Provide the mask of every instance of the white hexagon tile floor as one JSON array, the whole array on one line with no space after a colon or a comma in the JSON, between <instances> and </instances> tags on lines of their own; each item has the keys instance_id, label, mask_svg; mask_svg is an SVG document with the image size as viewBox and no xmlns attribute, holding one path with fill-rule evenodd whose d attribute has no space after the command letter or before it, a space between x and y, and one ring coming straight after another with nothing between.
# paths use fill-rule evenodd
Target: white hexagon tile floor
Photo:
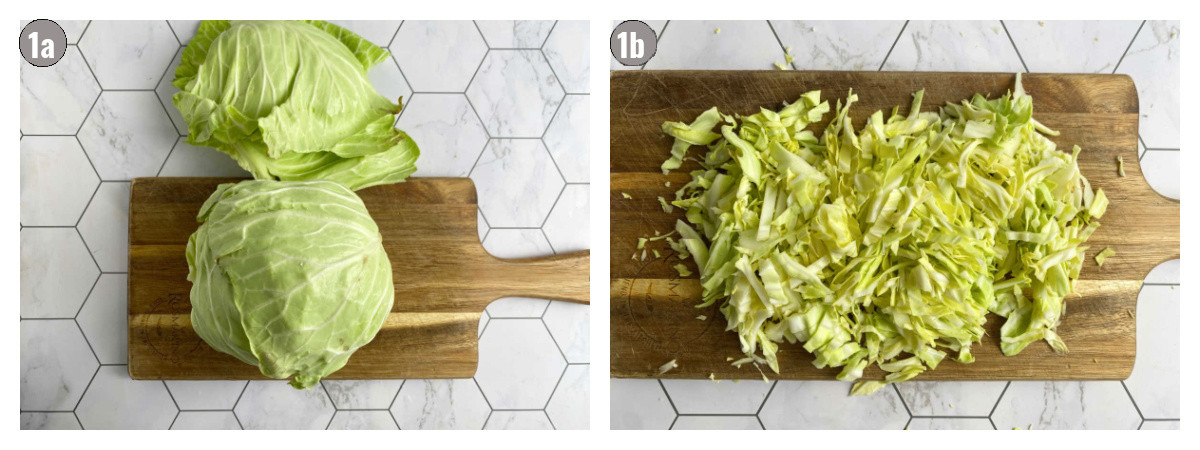
<instances>
[{"instance_id":1,"label":"white hexagon tile floor","mask_svg":"<svg viewBox=\"0 0 1200 450\"><path fill-rule=\"evenodd\" d=\"M589 409L588 306L531 299L504 299L489 306L480 324L480 367L474 380L327 380L314 390L296 391L281 381L134 381L127 374L125 323L129 179L144 176L244 176L248 174L223 153L186 144L186 126L171 103L173 72L199 21L63 22L70 43L63 61L48 69L21 68L21 428L26 429L130 428L215 429L305 428L332 429L481 429L486 428L587 429ZM500 257L532 256L588 249L588 22L543 21L351 21L338 23L391 50L392 56L367 74L382 94L404 99L397 127L409 133L422 149L416 176L472 177L480 194L479 236L485 248Z\"/></svg>"},{"instance_id":2,"label":"white hexagon tile floor","mask_svg":"<svg viewBox=\"0 0 1200 450\"><path fill-rule=\"evenodd\" d=\"M665 429L720 428L726 429L829 428L992 429L1029 428L1178 429L1180 416L1179 259L1156 267L1147 277L1137 303L1138 356L1132 375L1126 381L1064 382L916 382L900 384L865 398L847 398L848 385L836 381L718 382L710 381L611 379L611 424L614 429ZM1138 20L1101 22L1065 21L840 21L648 21L659 36L658 52L643 69L771 69L790 48L796 70L878 70L1124 73L1135 79L1141 105L1139 152L1142 169L1152 188L1169 197L1179 199L1179 22ZM644 67L626 67L610 58L610 69L637 70Z\"/></svg>"}]
</instances>

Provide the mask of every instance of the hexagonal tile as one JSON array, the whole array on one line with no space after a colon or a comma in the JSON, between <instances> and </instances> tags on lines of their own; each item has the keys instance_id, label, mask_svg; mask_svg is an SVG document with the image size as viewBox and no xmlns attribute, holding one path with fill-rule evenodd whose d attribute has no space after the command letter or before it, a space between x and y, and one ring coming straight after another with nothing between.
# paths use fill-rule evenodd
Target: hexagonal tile
<instances>
[{"instance_id":1,"label":"hexagonal tile","mask_svg":"<svg viewBox=\"0 0 1200 450\"><path fill-rule=\"evenodd\" d=\"M99 271L74 228L23 228L21 232L21 318L70 318L74 317L99 275Z\"/></svg>"},{"instance_id":2,"label":"hexagonal tile","mask_svg":"<svg viewBox=\"0 0 1200 450\"><path fill-rule=\"evenodd\" d=\"M589 363L589 346L590 332L589 328L590 306L588 305L565 302L551 302L542 318L569 363Z\"/></svg>"},{"instance_id":3,"label":"hexagonal tile","mask_svg":"<svg viewBox=\"0 0 1200 450\"><path fill-rule=\"evenodd\" d=\"M180 47L173 59L165 74L156 87L155 92L166 111L171 121L180 135L188 135L188 125L180 112L173 102L172 97L176 93L181 91L172 84L175 77L175 71L181 62L181 58L183 47Z\"/></svg>"},{"instance_id":4,"label":"hexagonal tile","mask_svg":"<svg viewBox=\"0 0 1200 450\"><path fill-rule=\"evenodd\" d=\"M488 430L550 430L554 429L553 425L544 411L494 411L483 429Z\"/></svg>"},{"instance_id":5,"label":"hexagonal tile","mask_svg":"<svg viewBox=\"0 0 1200 450\"><path fill-rule=\"evenodd\" d=\"M1142 416L1148 419L1180 419L1181 350L1180 299L1179 290L1173 286L1146 286L1142 287L1137 304L1137 355L1131 375L1124 383L1135 401Z\"/></svg>"},{"instance_id":6,"label":"hexagonal tile","mask_svg":"<svg viewBox=\"0 0 1200 450\"><path fill-rule=\"evenodd\" d=\"M615 430L648 429L667 430L675 420L676 414L658 380L648 379L622 379L612 378L610 382L610 427Z\"/></svg>"},{"instance_id":7,"label":"hexagonal tile","mask_svg":"<svg viewBox=\"0 0 1200 450\"><path fill-rule=\"evenodd\" d=\"M341 410L336 412L327 428L329 430L398 430L397 425L388 411L365 411Z\"/></svg>"},{"instance_id":8,"label":"hexagonal tile","mask_svg":"<svg viewBox=\"0 0 1200 450\"><path fill-rule=\"evenodd\" d=\"M743 380L737 383L727 380L716 382L709 380L661 380L675 407L680 414L753 414L757 413L773 384L754 380Z\"/></svg>"},{"instance_id":9,"label":"hexagonal tile","mask_svg":"<svg viewBox=\"0 0 1200 450\"><path fill-rule=\"evenodd\" d=\"M546 57L565 90L570 93L589 93L589 54L588 48L589 36L589 21L559 21L555 26L543 48Z\"/></svg>"},{"instance_id":10,"label":"hexagonal tile","mask_svg":"<svg viewBox=\"0 0 1200 450\"><path fill-rule=\"evenodd\" d=\"M124 274L102 274L76 319L102 364L127 364L127 292L128 276Z\"/></svg>"},{"instance_id":11,"label":"hexagonal tile","mask_svg":"<svg viewBox=\"0 0 1200 450\"><path fill-rule=\"evenodd\" d=\"M1136 429L1141 422L1138 413L1125 390L1119 381L1055 382L1013 381L1001 399L991 417L997 429L1005 430L1017 427L1024 429Z\"/></svg>"},{"instance_id":12,"label":"hexagonal tile","mask_svg":"<svg viewBox=\"0 0 1200 450\"><path fill-rule=\"evenodd\" d=\"M95 74L101 86L106 89L152 89L160 79L180 44L166 21L93 21L78 46Z\"/></svg>"},{"instance_id":13,"label":"hexagonal tile","mask_svg":"<svg viewBox=\"0 0 1200 450\"><path fill-rule=\"evenodd\" d=\"M21 394L20 409L36 411L70 411L75 407L99 365L89 348L83 335L72 320L21 320L20 325L21 340L20 355L21 375L20 390Z\"/></svg>"},{"instance_id":14,"label":"hexagonal tile","mask_svg":"<svg viewBox=\"0 0 1200 450\"><path fill-rule=\"evenodd\" d=\"M49 67L38 67L24 63L20 64L21 81L20 126L21 132L27 134L74 134L101 92L100 88L76 47L68 47L64 56L58 63Z\"/></svg>"},{"instance_id":15,"label":"hexagonal tile","mask_svg":"<svg viewBox=\"0 0 1200 450\"><path fill-rule=\"evenodd\" d=\"M402 21L394 20L329 20L329 22L345 28L366 39L379 47L388 47Z\"/></svg>"},{"instance_id":16,"label":"hexagonal tile","mask_svg":"<svg viewBox=\"0 0 1200 450\"><path fill-rule=\"evenodd\" d=\"M473 24L468 21L404 21L389 48L414 90L421 92L462 92L467 86L487 51L487 45Z\"/></svg>"},{"instance_id":17,"label":"hexagonal tile","mask_svg":"<svg viewBox=\"0 0 1200 450\"><path fill-rule=\"evenodd\" d=\"M334 413L334 407L323 389L317 388L302 390L291 387L287 382L280 380L254 380L249 383L234 410L244 429L325 429Z\"/></svg>"},{"instance_id":18,"label":"hexagonal tile","mask_svg":"<svg viewBox=\"0 0 1200 450\"><path fill-rule=\"evenodd\" d=\"M482 244L487 251L493 255L502 258L520 258L551 254L552 250L541 231L537 229L498 229L490 231ZM489 304L486 309L490 318L498 318L541 317L546 311L549 301L544 299L538 299L513 297L499 299Z\"/></svg>"},{"instance_id":19,"label":"hexagonal tile","mask_svg":"<svg viewBox=\"0 0 1200 450\"><path fill-rule=\"evenodd\" d=\"M1180 74L1180 44L1179 33L1180 25L1178 21L1146 21L1121 62L1117 72L1129 74L1133 79L1138 90L1139 107L1139 133L1148 148L1180 148L1180 105L1179 100Z\"/></svg>"},{"instance_id":20,"label":"hexagonal tile","mask_svg":"<svg viewBox=\"0 0 1200 450\"><path fill-rule=\"evenodd\" d=\"M78 430L82 429L80 424L72 412L32 413L21 412L21 416L20 430Z\"/></svg>"},{"instance_id":21,"label":"hexagonal tile","mask_svg":"<svg viewBox=\"0 0 1200 450\"><path fill-rule=\"evenodd\" d=\"M1147 150L1140 163L1146 180L1154 190L1163 195L1175 199L1180 199L1180 151L1160 150Z\"/></svg>"},{"instance_id":22,"label":"hexagonal tile","mask_svg":"<svg viewBox=\"0 0 1200 450\"><path fill-rule=\"evenodd\" d=\"M77 135L102 180L125 180L141 176L154 176L159 170L178 137L178 133L170 121L154 93L149 91L109 91L103 93Z\"/></svg>"},{"instance_id":23,"label":"hexagonal tile","mask_svg":"<svg viewBox=\"0 0 1200 450\"><path fill-rule=\"evenodd\" d=\"M1024 70L1018 55L999 21L910 21L883 66L883 70L916 70L1018 72Z\"/></svg>"},{"instance_id":24,"label":"hexagonal tile","mask_svg":"<svg viewBox=\"0 0 1200 450\"><path fill-rule=\"evenodd\" d=\"M589 182L589 107L590 95L567 95L543 137L544 142L567 182L584 183Z\"/></svg>"},{"instance_id":25,"label":"hexagonal tile","mask_svg":"<svg viewBox=\"0 0 1200 450\"><path fill-rule=\"evenodd\" d=\"M170 429L175 430L238 430L242 429L235 415L230 411L182 411L175 420Z\"/></svg>"},{"instance_id":26,"label":"hexagonal tile","mask_svg":"<svg viewBox=\"0 0 1200 450\"><path fill-rule=\"evenodd\" d=\"M590 249L590 233L589 208L590 204L589 185L572 184L567 186L548 217L543 229L552 246L556 253L564 253L581 250Z\"/></svg>"},{"instance_id":27,"label":"hexagonal tile","mask_svg":"<svg viewBox=\"0 0 1200 450\"><path fill-rule=\"evenodd\" d=\"M542 52L537 50L492 50L486 55L478 72L465 92L479 114L491 136L496 137L538 137L542 136L565 94Z\"/></svg>"},{"instance_id":28,"label":"hexagonal tile","mask_svg":"<svg viewBox=\"0 0 1200 450\"><path fill-rule=\"evenodd\" d=\"M560 430L584 430L589 428L590 406L589 364L572 364L567 367L545 410L556 428Z\"/></svg>"},{"instance_id":29,"label":"hexagonal tile","mask_svg":"<svg viewBox=\"0 0 1200 450\"><path fill-rule=\"evenodd\" d=\"M934 382L912 381L895 385L913 416L987 416L995 405L1007 383L1003 381L989 382Z\"/></svg>"},{"instance_id":30,"label":"hexagonal tile","mask_svg":"<svg viewBox=\"0 0 1200 450\"><path fill-rule=\"evenodd\" d=\"M475 22L488 45L492 48L502 48L506 49L521 48L540 48L547 38L555 25L555 21L548 20L544 21L518 20L479 20Z\"/></svg>"},{"instance_id":31,"label":"hexagonal tile","mask_svg":"<svg viewBox=\"0 0 1200 450\"><path fill-rule=\"evenodd\" d=\"M51 137L27 136L20 139L21 191L21 224L27 226L71 226L77 222L99 183L99 179L92 168L77 140L73 136Z\"/></svg>"},{"instance_id":32,"label":"hexagonal tile","mask_svg":"<svg viewBox=\"0 0 1200 450\"><path fill-rule=\"evenodd\" d=\"M545 407L564 369L566 364L542 322L535 319L492 319L479 341L479 364L475 378L491 406L500 409L537 409Z\"/></svg>"},{"instance_id":33,"label":"hexagonal tile","mask_svg":"<svg viewBox=\"0 0 1200 450\"><path fill-rule=\"evenodd\" d=\"M470 176L476 184L480 209L486 217L490 227L540 227L557 200L565 183L559 175L549 155L541 141L536 139L493 139L488 144Z\"/></svg>"},{"instance_id":34,"label":"hexagonal tile","mask_svg":"<svg viewBox=\"0 0 1200 450\"><path fill-rule=\"evenodd\" d=\"M235 380L166 380L166 384L174 399L182 410L229 410L235 406L239 397L246 388L249 381Z\"/></svg>"},{"instance_id":35,"label":"hexagonal tile","mask_svg":"<svg viewBox=\"0 0 1200 450\"><path fill-rule=\"evenodd\" d=\"M187 45L194 36L201 21L199 20L169 20L168 24L180 43L183 45Z\"/></svg>"},{"instance_id":36,"label":"hexagonal tile","mask_svg":"<svg viewBox=\"0 0 1200 450\"><path fill-rule=\"evenodd\" d=\"M100 186L78 225L79 231L102 271L109 272L125 272L128 268L128 231L130 192L131 183L125 182L103 182Z\"/></svg>"},{"instance_id":37,"label":"hexagonal tile","mask_svg":"<svg viewBox=\"0 0 1200 450\"><path fill-rule=\"evenodd\" d=\"M773 69L773 62L784 63L784 53L766 21L670 21L661 32L657 52L645 66L646 69L733 69L766 70ZM719 34L715 33L716 28L723 31Z\"/></svg>"},{"instance_id":38,"label":"hexagonal tile","mask_svg":"<svg viewBox=\"0 0 1200 450\"><path fill-rule=\"evenodd\" d=\"M902 429L909 418L900 398L893 389L881 389L868 396L848 396L851 384L837 381L802 381L780 380L766 401L759 415L766 429ZM824 405L820 408L813 408L812 405Z\"/></svg>"},{"instance_id":39,"label":"hexagonal tile","mask_svg":"<svg viewBox=\"0 0 1200 450\"><path fill-rule=\"evenodd\" d=\"M187 137L180 137L160 171L158 176L171 177L189 176L196 177L251 177L250 173L238 165L237 161L227 154L213 148L192 146L186 142Z\"/></svg>"},{"instance_id":40,"label":"hexagonal tile","mask_svg":"<svg viewBox=\"0 0 1200 450\"><path fill-rule=\"evenodd\" d=\"M797 70L875 70L879 68L903 26L905 21L770 21L784 48L790 47L795 61L791 65Z\"/></svg>"},{"instance_id":41,"label":"hexagonal tile","mask_svg":"<svg viewBox=\"0 0 1200 450\"><path fill-rule=\"evenodd\" d=\"M994 428L988 418L921 418L913 418L906 429L915 430L993 430Z\"/></svg>"},{"instance_id":42,"label":"hexagonal tile","mask_svg":"<svg viewBox=\"0 0 1200 450\"><path fill-rule=\"evenodd\" d=\"M1145 420L1139 430L1180 430L1180 421L1176 419L1177 420Z\"/></svg>"},{"instance_id":43,"label":"hexagonal tile","mask_svg":"<svg viewBox=\"0 0 1200 450\"><path fill-rule=\"evenodd\" d=\"M393 57L391 55L382 62L372 67L368 71L368 78L380 94L394 103L399 103L403 107L407 107L408 103L407 99L411 97L412 91Z\"/></svg>"},{"instance_id":44,"label":"hexagonal tile","mask_svg":"<svg viewBox=\"0 0 1200 450\"><path fill-rule=\"evenodd\" d=\"M1145 280L1146 283L1165 283L1178 284L1180 281L1180 259L1174 259L1160 264L1150 271Z\"/></svg>"},{"instance_id":45,"label":"hexagonal tile","mask_svg":"<svg viewBox=\"0 0 1200 450\"><path fill-rule=\"evenodd\" d=\"M422 151L417 162L417 176L441 176L462 177L468 174L488 141L487 133L463 94L416 94L411 98L397 122L397 127L410 135Z\"/></svg>"},{"instance_id":46,"label":"hexagonal tile","mask_svg":"<svg viewBox=\"0 0 1200 450\"><path fill-rule=\"evenodd\" d=\"M1077 20L1059 21L1010 21L1004 23L1023 60L1030 70L1036 72L1099 73L1111 73L1129 45L1142 21L1081 21Z\"/></svg>"},{"instance_id":47,"label":"hexagonal tile","mask_svg":"<svg viewBox=\"0 0 1200 450\"><path fill-rule=\"evenodd\" d=\"M102 366L75 411L84 429L168 429L177 415L178 411L162 381L156 380L132 380L129 375L127 365Z\"/></svg>"},{"instance_id":48,"label":"hexagonal tile","mask_svg":"<svg viewBox=\"0 0 1200 450\"><path fill-rule=\"evenodd\" d=\"M469 429L478 430L483 426L491 410L473 379L445 379L443 380L406 380L390 410L402 429Z\"/></svg>"},{"instance_id":49,"label":"hexagonal tile","mask_svg":"<svg viewBox=\"0 0 1200 450\"><path fill-rule=\"evenodd\" d=\"M385 409L390 406L404 380L324 380L320 382L328 393L335 407L339 409Z\"/></svg>"},{"instance_id":50,"label":"hexagonal tile","mask_svg":"<svg viewBox=\"0 0 1200 450\"><path fill-rule=\"evenodd\" d=\"M710 416L680 416L671 427L672 430L762 430L762 427L756 416L734 415L714 415Z\"/></svg>"}]
</instances>

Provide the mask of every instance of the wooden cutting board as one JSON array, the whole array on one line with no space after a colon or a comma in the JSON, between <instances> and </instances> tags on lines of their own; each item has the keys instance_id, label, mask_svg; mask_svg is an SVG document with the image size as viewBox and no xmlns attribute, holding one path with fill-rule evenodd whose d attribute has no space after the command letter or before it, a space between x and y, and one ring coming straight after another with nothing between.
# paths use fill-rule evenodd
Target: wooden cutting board
<instances>
[{"instance_id":1,"label":"wooden cutting board","mask_svg":"<svg viewBox=\"0 0 1200 450\"><path fill-rule=\"evenodd\" d=\"M474 376L478 360L478 325L485 306L496 298L516 296L589 303L589 251L524 259L498 259L482 248L477 229L477 198L473 182L466 178L411 178L405 182L357 191L379 227L393 270L395 297L393 309L374 340L354 353L345 367L328 377L335 379L463 378ZM189 321L191 283L186 279L188 266L184 256L187 239L196 230L198 209L220 183L238 179L202 178L139 178L132 181L129 234L128 339L129 372L133 379L262 379L259 369L209 347L193 330Z\"/></svg>"},{"instance_id":2,"label":"wooden cutting board","mask_svg":"<svg viewBox=\"0 0 1200 450\"><path fill-rule=\"evenodd\" d=\"M687 172L699 167L692 161L665 177L659 166L667 157L673 140L660 133L663 121L689 122L706 109L717 105L723 113L753 114L761 107L778 110L782 101L794 101L804 92L819 88L832 105L852 88L859 98L850 113L859 127L872 112L898 105L905 114L913 92L925 88L923 110L933 111L948 101L958 102L978 92L993 98L1013 88L1014 74L962 73L738 71L630 71L611 74L611 96L611 244L611 374L615 377L657 377L660 365L676 359L679 367L661 376L668 378L761 378L759 372L748 364L739 370L726 363L726 357L741 357L736 334L725 331L726 323L717 308L696 309L701 291L696 275L682 280L672 267L677 260L632 260L637 238L671 230L684 211L666 215L655 197L673 198L674 191L689 180ZM1126 379L1134 365L1136 299L1144 278L1157 264L1180 256L1179 203L1155 193L1144 180L1137 156L1138 102L1133 80L1123 75L1023 75L1023 86L1034 99L1034 117L1062 135L1052 138L1062 150L1081 145L1080 167L1094 188L1103 188L1112 203L1092 238L1076 295L1068 298L1065 316L1058 331L1070 350L1066 355L1055 354L1046 343L1032 344L1016 357L1002 357L998 343L1000 320L988 321L988 335L971 349L977 360L971 365L949 361L919 376L918 380L1071 379ZM771 379L833 379L838 369L815 369L811 356L798 345L781 344L779 355L782 374L767 373ZM1109 246L1118 253L1099 269L1091 256ZM1123 155L1127 177L1117 177L1115 156ZM873 367L864 378L881 379L882 373ZM809 129L822 130L834 114L826 114L826 120ZM696 320L703 313L709 320Z\"/></svg>"}]
</instances>

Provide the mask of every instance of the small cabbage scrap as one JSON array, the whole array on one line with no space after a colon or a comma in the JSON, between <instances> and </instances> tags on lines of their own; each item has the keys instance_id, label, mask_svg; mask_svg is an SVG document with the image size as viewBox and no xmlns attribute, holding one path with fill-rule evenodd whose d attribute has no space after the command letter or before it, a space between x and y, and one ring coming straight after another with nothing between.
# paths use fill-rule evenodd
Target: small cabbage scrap
<instances>
[{"instance_id":1,"label":"small cabbage scrap","mask_svg":"<svg viewBox=\"0 0 1200 450\"><path fill-rule=\"evenodd\" d=\"M847 113L858 97L852 93L836 106L835 117L819 137L806 128L832 109L816 90L781 108L733 118L710 109L689 125L669 121L662 130L677 139L664 169L676 168L691 145L707 145L708 152L672 204L686 210L686 221L677 221L680 257L692 256L703 283L703 307L719 302L729 330L738 334L745 357L733 364L764 363L777 373L779 343L799 344L815 356L816 367L842 367L838 380L855 381L851 394L868 394L889 383L907 380L936 367L946 358L972 363L971 344L981 341L988 312L1008 318L1002 327L1001 350L1013 356L1035 341L1044 340L1058 353L1068 350L1055 331L1082 266L1086 242L1109 204L1102 190L1093 192L1077 166L1078 148L1063 153L1045 136L1058 134L1032 118L1032 99L1024 92L1018 75L1014 91L994 100L979 95L933 112L921 112L923 91L915 92L909 114L876 112L857 130ZM868 364L888 372L884 380L859 380Z\"/></svg>"}]
</instances>

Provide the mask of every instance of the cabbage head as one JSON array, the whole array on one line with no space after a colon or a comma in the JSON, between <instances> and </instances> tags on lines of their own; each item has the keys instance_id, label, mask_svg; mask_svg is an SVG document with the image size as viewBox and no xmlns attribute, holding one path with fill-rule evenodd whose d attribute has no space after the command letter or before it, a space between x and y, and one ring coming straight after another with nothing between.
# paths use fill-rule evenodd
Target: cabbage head
<instances>
[{"instance_id":1,"label":"cabbage head","mask_svg":"<svg viewBox=\"0 0 1200 450\"><path fill-rule=\"evenodd\" d=\"M198 335L214 349L234 356L244 362L258 366L264 375L277 379L291 378L291 386L306 389L345 365L351 354L374 338L392 308L394 292L391 268L377 227L359 197L341 184L328 181L285 182L249 180L220 185L203 205L197 218L202 224L190 238L186 250L189 272L192 325Z\"/></svg>"},{"instance_id":2,"label":"cabbage head","mask_svg":"<svg viewBox=\"0 0 1200 450\"><path fill-rule=\"evenodd\" d=\"M393 127L401 106L377 93L367 76L368 69L390 57L385 50L338 26L320 21L204 21L184 51L172 85L182 89L171 98L188 125L188 144L211 147L228 154L257 179L286 180L331 180L355 190L375 185L401 182L414 171L419 149L409 136Z\"/></svg>"}]
</instances>

